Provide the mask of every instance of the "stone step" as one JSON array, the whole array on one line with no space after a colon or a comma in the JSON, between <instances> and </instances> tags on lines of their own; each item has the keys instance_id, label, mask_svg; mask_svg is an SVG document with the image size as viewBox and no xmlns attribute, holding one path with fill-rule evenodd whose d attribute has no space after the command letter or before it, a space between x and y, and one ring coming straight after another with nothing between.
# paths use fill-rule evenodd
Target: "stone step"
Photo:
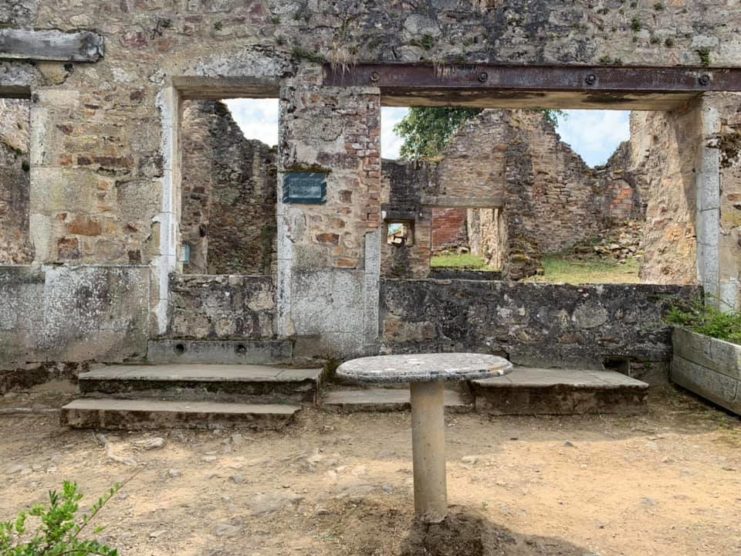
<instances>
[{"instance_id":1,"label":"stone step","mask_svg":"<svg viewBox=\"0 0 741 556\"><path fill-rule=\"evenodd\" d=\"M62 408L60 416L61 425L76 428L143 430L167 428L195 428L206 429L231 426L243 426L258 430L277 430L288 424L301 407L296 405L270 404L247 404L203 402L168 401L145 399L104 399L82 398L73 401Z\"/></svg>"},{"instance_id":2,"label":"stone step","mask_svg":"<svg viewBox=\"0 0 741 556\"><path fill-rule=\"evenodd\" d=\"M322 396L321 403L323 409L339 412L381 412L402 411L410 409L410 396L409 387L401 388L346 388L329 391ZM469 396L451 389L446 389L444 396L445 408L450 412L465 412L473 410L473 403Z\"/></svg>"},{"instance_id":3,"label":"stone step","mask_svg":"<svg viewBox=\"0 0 741 556\"><path fill-rule=\"evenodd\" d=\"M304 369L257 365L223 365L168 364L164 365L112 365L79 374L79 392L86 397L145 398L202 401L224 401L246 403L317 403L322 369Z\"/></svg>"},{"instance_id":4,"label":"stone step","mask_svg":"<svg viewBox=\"0 0 741 556\"><path fill-rule=\"evenodd\" d=\"M476 411L499 415L562 415L585 414L635 414L645 412L647 408L648 384L613 371L566 369L546 369L526 367L515 367L511 373L501 377L472 381L471 388L475 400Z\"/></svg>"},{"instance_id":5,"label":"stone step","mask_svg":"<svg viewBox=\"0 0 741 556\"><path fill-rule=\"evenodd\" d=\"M148 341L147 361L151 364L252 364L260 365L273 364L290 364L293 356L293 342L287 339L277 340L244 339L234 340L194 340L173 338Z\"/></svg>"}]
</instances>

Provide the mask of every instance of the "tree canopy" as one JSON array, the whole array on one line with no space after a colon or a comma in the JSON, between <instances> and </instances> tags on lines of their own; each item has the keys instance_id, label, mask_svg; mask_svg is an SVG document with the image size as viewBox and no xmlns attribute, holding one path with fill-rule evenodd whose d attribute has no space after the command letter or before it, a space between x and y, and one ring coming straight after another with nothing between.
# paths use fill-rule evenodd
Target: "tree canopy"
<instances>
[{"instance_id":1,"label":"tree canopy","mask_svg":"<svg viewBox=\"0 0 741 556\"><path fill-rule=\"evenodd\" d=\"M432 159L438 157L453 135L463 123L480 113L483 109L469 108L439 107L411 107L409 113L395 126L394 131L405 140L400 150L400 157L405 160ZM553 110L545 109L540 111L545 119L555 125L557 116L564 114L561 110Z\"/></svg>"}]
</instances>

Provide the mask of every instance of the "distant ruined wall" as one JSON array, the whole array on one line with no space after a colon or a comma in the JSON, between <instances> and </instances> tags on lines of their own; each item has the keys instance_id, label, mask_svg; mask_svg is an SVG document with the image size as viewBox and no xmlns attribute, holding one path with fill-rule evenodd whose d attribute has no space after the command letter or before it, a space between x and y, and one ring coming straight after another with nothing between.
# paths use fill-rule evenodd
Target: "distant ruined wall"
<instances>
[{"instance_id":1,"label":"distant ruined wall","mask_svg":"<svg viewBox=\"0 0 741 556\"><path fill-rule=\"evenodd\" d=\"M402 202L406 195L399 191L409 188L416 189L420 205L433 207L432 230L432 252L439 250L443 237L453 237L459 224L450 216L435 219L435 213L462 216L461 207L468 208L469 220L466 240L476 254L482 254L493 268L503 268L508 277L518 279L538 272L542 255L564 251L578 243L595 237L611 226L626 220L641 218L640 199L633 178L627 178L621 168L590 169L569 146L561 141L553 126L540 113L521 110L486 110L461 126L443 152L439 164L427 164L416 180L413 168L388 174L391 185L391 205ZM428 265L421 255L409 259L420 261L419 266L409 268L407 276L425 277ZM421 220L414 229L418 236L426 224ZM387 252L397 248L389 246Z\"/></svg>"},{"instance_id":2,"label":"distant ruined wall","mask_svg":"<svg viewBox=\"0 0 741 556\"><path fill-rule=\"evenodd\" d=\"M463 208L437 208L432 210L432 252L435 253L448 250L454 250L460 247L468 247L467 209Z\"/></svg>"},{"instance_id":3,"label":"distant ruined wall","mask_svg":"<svg viewBox=\"0 0 741 556\"><path fill-rule=\"evenodd\" d=\"M701 139L702 130L698 111L689 109L685 111L661 112L632 112L629 169L638 178L637 187L641 193L645 208L646 222L641 248L644 254L640 269L640 277L643 282L662 284L697 284L697 233L695 221L696 199L697 146Z\"/></svg>"},{"instance_id":4,"label":"distant ruined wall","mask_svg":"<svg viewBox=\"0 0 741 556\"><path fill-rule=\"evenodd\" d=\"M30 116L30 101L22 100L0 99L0 264L27 264L33 261L33 251L30 241L29 216L30 190L29 120Z\"/></svg>"},{"instance_id":5,"label":"distant ruined wall","mask_svg":"<svg viewBox=\"0 0 741 556\"><path fill-rule=\"evenodd\" d=\"M183 266L186 273L200 274L273 274L276 262L276 195L277 181L276 150L258 141L245 139L225 104L217 101L185 102L182 124L182 242L190 246L190 263Z\"/></svg>"}]
</instances>

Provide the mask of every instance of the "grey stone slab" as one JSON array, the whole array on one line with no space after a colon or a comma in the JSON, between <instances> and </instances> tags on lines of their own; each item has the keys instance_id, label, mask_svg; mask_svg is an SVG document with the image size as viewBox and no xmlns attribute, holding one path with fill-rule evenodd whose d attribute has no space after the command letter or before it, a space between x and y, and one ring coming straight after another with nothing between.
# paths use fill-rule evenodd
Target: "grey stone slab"
<instances>
[{"instance_id":1,"label":"grey stone slab","mask_svg":"<svg viewBox=\"0 0 741 556\"><path fill-rule=\"evenodd\" d=\"M507 387L513 388L520 387L547 387L559 385L564 385L575 388L608 388L625 386L629 387L648 388L648 384L638 380L613 371L582 370L576 369L548 369L528 367L514 367L513 372L505 377L498 377L472 381L477 385L484 387L500 388Z\"/></svg>"},{"instance_id":2,"label":"grey stone slab","mask_svg":"<svg viewBox=\"0 0 741 556\"><path fill-rule=\"evenodd\" d=\"M410 409L410 392L408 388L370 388L366 389L347 389L335 390L327 392L322 401L322 406L327 409L335 411L353 412L372 411L400 411ZM459 392L452 390L446 389L444 393L444 406L453 410L465 410L472 409L472 404Z\"/></svg>"},{"instance_id":3,"label":"grey stone slab","mask_svg":"<svg viewBox=\"0 0 741 556\"><path fill-rule=\"evenodd\" d=\"M98 34L88 31L68 33L57 30L42 30L0 29L0 59L13 59L74 62L94 62L100 59L104 53L104 45L103 38Z\"/></svg>"},{"instance_id":4,"label":"grey stone slab","mask_svg":"<svg viewBox=\"0 0 741 556\"><path fill-rule=\"evenodd\" d=\"M245 382L254 381L267 382L271 381L280 382L309 380L318 381L323 369L290 369L260 365L209 365L187 364L167 364L165 365L114 365L80 374L79 380L116 380L179 381L196 382L200 381L237 382Z\"/></svg>"},{"instance_id":5,"label":"grey stone slab","mask_svg":"<svg viewBox=\"0 0 741 556\"><path fill-rule=\"evenodd\" d=\"M242 425L260 429L276 429L286 425L302 407L295 405L269 404L251 404L149 400L91 399L78 399L63 407L60 416L60 424L76 428L123 429L127 430L169 428L208 428L227 425Z\"/></svg>"},{"instance_id":6,"label":"grey stone slab","mask_svg":"<svg viewBox=\"0 0 741 556\"><path fill-rule=\"evenodd\" d=\"M678 327L673 330L672 339L675 354L686 360L741 381L741 346L725 341L699 334L684 328Z\"/></svg>"},{"instance_id":7,"label":"grey stone slab","mask_svg":"<svg viewBox=\"0 0 741 556\"><path fill-rule=\"evenodd\" d=\"M503 358L491 355L474 353L426 353L428 354L389 355L360 358L345 362L337 370L338 376L362 382L375 383L392 383L446 381L459 381L485 378L505 374L511 371L512 366L510 362Z\"/></svg>"},{"instance_id":8,"label":"grey stone slab","mask_svg":"<svg viewBox=\"0 0 741 556\"><path fill-rule=\"evenodd\" d=\"M671 378L673 382L741 416L741 382L733 378L675 355L672 361L671 372Z\"/></svg>"}]
</instances>

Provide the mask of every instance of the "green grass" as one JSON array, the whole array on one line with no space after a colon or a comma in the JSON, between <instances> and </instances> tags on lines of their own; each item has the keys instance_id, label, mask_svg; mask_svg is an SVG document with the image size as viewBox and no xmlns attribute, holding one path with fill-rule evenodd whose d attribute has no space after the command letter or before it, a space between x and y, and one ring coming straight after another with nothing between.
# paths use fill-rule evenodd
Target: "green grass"
<instances>
[{"instance_id":1,"label":"green grass","mask_svg":"<svg viewBox=\"0 0 741 556\"><path fill-rule=\"evenodd\" d=\"M483 269L487 268L485 261L482 257L470 254L445 254L445 255L432 256L430 264L432 268L448 268L471 269Z\"/></svg>"},{"instance_id":2,"label":"green grass","mask_svg":"<svg viewBox=\"0 0 741 556\"><path fill-rule=\"evenodd\" d=\"M623 265L614 260L596 259L579 259L556 255L544 256L543 263L544 271L543 275L535 276L525 280L530 282L551 283L582 284L597 283L640 283L638 274L639 266L637 259L628 259Z\"/></svg>"}]
</instances>

